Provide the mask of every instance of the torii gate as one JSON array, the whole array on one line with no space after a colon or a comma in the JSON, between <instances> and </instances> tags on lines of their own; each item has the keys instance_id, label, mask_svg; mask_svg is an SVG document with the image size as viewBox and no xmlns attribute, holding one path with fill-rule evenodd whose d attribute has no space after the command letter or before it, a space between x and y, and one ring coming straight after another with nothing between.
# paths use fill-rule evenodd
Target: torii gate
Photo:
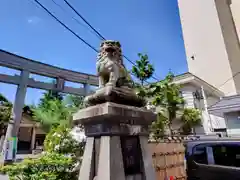
<instances>
[{"instance_id":1,"label":"torii gate","mask_svg":"<svg viewBox=\"0 0 240 180\"><path fill-rule=\"evenodd\" d=\"M0 74L0 82L18 85L17 89L13 109L13 119L10 121L7 129L6 138L13 137L17 137L22 116L22 110L24 106L24 102L26 94L27 87L37 88L38 89L51 90L55 90L60 92L78 95L82 96L86 96L90 91L90 85L97 86L98 84L98 80L97 76L89 74L82 73L61 68L32 60L10 53L0 49L0 66L7 67L13 69L20 70L21 72L20 76L16 75L12 76L13 75ZM56 84L48 83L43 82L34 80L34 79L29 77L30 73L53 78L57 79ZM68 81L83 84L85 88L76 88L65 86L65 81Z\"/></svg>"}]
</instances>

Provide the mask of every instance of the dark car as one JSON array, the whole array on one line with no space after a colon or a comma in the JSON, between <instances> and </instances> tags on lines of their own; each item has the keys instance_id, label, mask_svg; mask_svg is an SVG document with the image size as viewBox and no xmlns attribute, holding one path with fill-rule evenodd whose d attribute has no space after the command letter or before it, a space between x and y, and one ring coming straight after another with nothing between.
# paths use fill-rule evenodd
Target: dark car
<instances>
[{"instance_id":1,"label":"dark car","mask_svg":"<svg viewBox=\"0 0 240 180\"><path fill-rule=\"evenodd\" d=\"M188 180L228 180L226 179L233 180L240 180L240 139L226 138L211 138L213 139L208 139L190 140L185 142L186 154L186 168L187 172Z\"/></svg>"}]
</instances>

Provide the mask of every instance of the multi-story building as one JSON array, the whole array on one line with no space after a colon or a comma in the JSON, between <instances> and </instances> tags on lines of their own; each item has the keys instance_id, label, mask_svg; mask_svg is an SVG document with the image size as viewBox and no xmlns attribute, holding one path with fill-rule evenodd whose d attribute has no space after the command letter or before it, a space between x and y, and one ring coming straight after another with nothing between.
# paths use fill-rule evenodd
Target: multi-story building
<instances>
[{"instance_id":1,"label":"multi-story building","mask_svg":"<svg viewBox=\"0 0 240 180\"><path fill-rule=\"evenodd\" d=\"M236 94L240 92L240 47L239 43L240 35L240 0L178 0L180 16L186 53L189 72L195 75L210 84L222 91L227 96Z\"/></svg>"}]
</instances>

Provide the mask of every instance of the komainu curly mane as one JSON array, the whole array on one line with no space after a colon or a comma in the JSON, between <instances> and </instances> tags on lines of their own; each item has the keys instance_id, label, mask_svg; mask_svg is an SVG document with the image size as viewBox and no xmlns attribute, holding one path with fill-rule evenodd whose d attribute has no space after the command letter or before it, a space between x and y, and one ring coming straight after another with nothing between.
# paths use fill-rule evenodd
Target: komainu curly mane
<instances>
[{"instance_id":1,"label":"komainu curly mane","mask_svg":"<svg viewBox=\"0 0 240 180\"><path fill-rule=\"evenodd\" d=\"M120 43L117 41L107 40L103 42L102 42L100 46L100 50L98 54L96 66L97 66L97 71L99 78L99 85L100 87L104 87L106 85L119 86L117 87L125 85L128 86L130 85L125 82L130 80L128 73L123 63L122 52Z\"/></svg>"}]
</instances>

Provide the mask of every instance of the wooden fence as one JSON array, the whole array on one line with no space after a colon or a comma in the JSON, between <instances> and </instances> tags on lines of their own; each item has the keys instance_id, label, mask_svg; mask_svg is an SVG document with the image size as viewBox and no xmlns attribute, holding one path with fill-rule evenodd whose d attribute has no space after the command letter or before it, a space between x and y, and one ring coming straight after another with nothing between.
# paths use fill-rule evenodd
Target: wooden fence
<instances>
[{"instance_id":1,"label":"wooden fence","mask_svg":"<svg viewBox=\"0 0 240 180\"><path fill-rule=\"evenodd\" d=\"M150 148L153 153L153 164L156 170L156 174L157 180L164 180L167 178L165 177L169 178L172 176L174 180L185 180L186 178L185 163L184 159L185 155L185 149L182 142L178 140L171 140L165 141L167 140L160 142L153 142L149 143Z\"/></svg>"}]
</instances>

